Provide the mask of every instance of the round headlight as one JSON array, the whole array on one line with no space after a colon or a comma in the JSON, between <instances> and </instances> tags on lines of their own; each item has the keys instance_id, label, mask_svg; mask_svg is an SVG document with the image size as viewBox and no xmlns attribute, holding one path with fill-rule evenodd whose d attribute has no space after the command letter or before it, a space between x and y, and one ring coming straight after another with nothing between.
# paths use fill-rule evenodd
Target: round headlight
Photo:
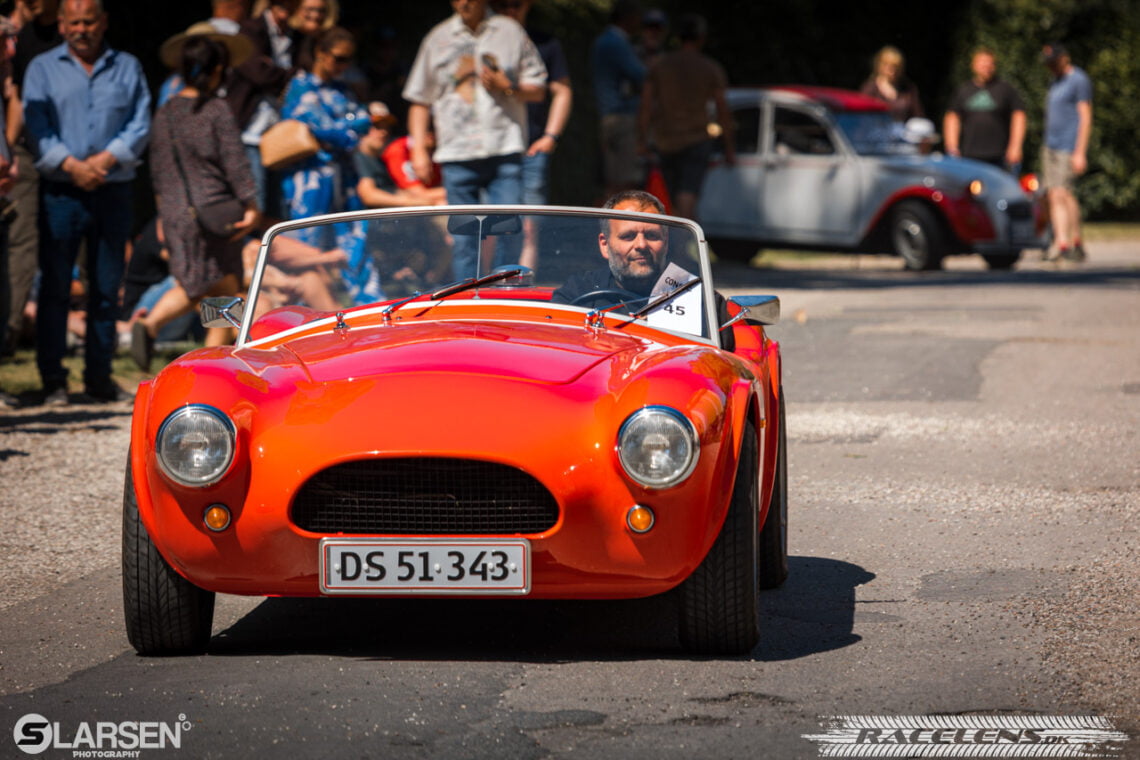
<instances>
[{"instance_id":1,"label":"round headlight","mask_svg":"<svg viewBox=\"0 0 1140 760\"><path fill-rule=\"evenodd\" d=\"M233 459L235 446L235 430L231 421L219 410L203 405L194 405L181 408L170 414L163 423L158 433L156 447L158 459L164 472L179 483L191 486L205 486L216 482L228 469Z\"/></svg>"},{"instance_id":2,"label":"round headlight","mask_svg":"<svg viewBox=\"0 0 1140 760\"><path fill-rule=\"evenodd\" d=\"M697 435L692 423L679 412L667 407L654 406L641 409L629 416L619 431L618 452L620 461L627 474L641 485L652 488L662 488L674 485L688 477L696 466L699 450Z\"/></svg>"}]
</instances>

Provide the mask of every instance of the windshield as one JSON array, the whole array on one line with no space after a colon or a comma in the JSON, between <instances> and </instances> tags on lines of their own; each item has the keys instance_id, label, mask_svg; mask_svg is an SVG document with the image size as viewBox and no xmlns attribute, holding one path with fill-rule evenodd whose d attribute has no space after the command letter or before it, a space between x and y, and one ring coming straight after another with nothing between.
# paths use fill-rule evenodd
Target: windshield
<instances>
[{"instance_id":1,"label":"windshield","mask_svg":"<svg viewBox=\"0 0 1140 760\"><path fill-rule=\"evenodd\" d=\"M917 147L904 139L904 125L894 121L886 112L842 112L835 115L836 122L847 137L856 152L862 155L888 155L917 153Z\"/></svg>"},{"instance_id":2,"label":"windshield","mask_svg":"<svg viewBox=\"0 0 1140 760\"><path fill-rule=\"evenodd\" d=\"M261 245L247 248L246 269L250 290L239 341L242 345L320 320L334 319L338 312L389 319L396 314L422 313L408 304L432 304L431 317L447 318L446 304L458 301L529 301L567 313L580 312L583 325L635 319L661 329L710 340L711 294L710 271L699 228L684 219L634 212L542 207L458 206L436 209L409 209L363 212L285 223L272 228Z\"/></svg>"}]
</instances>

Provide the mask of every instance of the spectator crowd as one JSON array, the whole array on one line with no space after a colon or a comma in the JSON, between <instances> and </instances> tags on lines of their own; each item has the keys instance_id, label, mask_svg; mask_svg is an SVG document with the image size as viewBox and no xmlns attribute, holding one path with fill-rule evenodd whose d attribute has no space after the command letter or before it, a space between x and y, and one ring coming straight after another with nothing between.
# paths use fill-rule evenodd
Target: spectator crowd
<instances>
[{"instance_id":1,"label":"spectator crowd","mask_svg":"<svg viewBox=\"0 0 1140 760\"><path fill-rule=\"evenodd\" d=\"M350 210L454 203L547 204L551 158L566 129L575 94L560 40L529 23L532 0L450 0L451 13L427 33L410 65L401 62L396 31L385 27L363 52L353 34L339 25L337 0L212 0L212 16L161 43L160 57L170 73L152 96L136 56L106 44L109 18L100 0L17 0L0 27L0 74L5 82L0 167L0 342L5 354L32 335L44 404L58 406L73 400L63 359L74 345L83 344L83 399L110 403L131 398L112 378L112 358L123 344L140 367L149 370L156 342L194 330L193 309L203 297L240 293L256 249L255 235L275 221ZM733 126L724 95L729 81L723 67L701 51L708 33L704 19L688 13L675 21L632 0L617 0L591 54L604 194L645 187L648 173L660 177L670 211L692 218L716 137L722 141L724 162L733 163ZM526 228L515 249L456 248L442 267L378 260L358 223L312 228L286 244L266 274L317 308L336 308L329 296L332 281L350 302L367 303L398 290L401 282L440 282L474 275L479 257L534 266L538 231ZM1061 46L1051 46L1044 57L1058 80L1049 94L1045 171L1059 254L1075 260L1084 256L1072 180L1085 169L1091 110L1088 80ZM1017 92L996 76L996 55L980 48L971 61L974 78L957 93L943 123L946 151L1018 170L1025 131L1025 108ZM901 51L881 49L863 91L886 102L899 120L924 115L916 86L906 79ZM157 215L140 226L131 217L139 166L147 161ZM233 339L229 331L217 327L198 337L213 346ZM0 392L0 409L20 403Z\"/></svg>"}]
</instances>

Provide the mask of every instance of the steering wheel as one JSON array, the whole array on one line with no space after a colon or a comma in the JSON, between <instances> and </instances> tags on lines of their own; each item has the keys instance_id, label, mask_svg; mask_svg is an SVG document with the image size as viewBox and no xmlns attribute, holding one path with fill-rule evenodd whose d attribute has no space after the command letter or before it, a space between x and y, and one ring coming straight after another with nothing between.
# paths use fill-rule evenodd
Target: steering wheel
<instances>
[{"instance_id":1,"label":"steering wheel","mask_svg":"<svg viewBox=\"0 0 1140 760\"><path fill-rule=\"evenodd\" d=\"M575 298L571 301L571 305L581 305L598 300L607 299L607 303L614 304L612 303L635 300L643 300L644 296L622 289L614 289L609 288L595 290L585 293Z\"/></svg>"}]
</instances>

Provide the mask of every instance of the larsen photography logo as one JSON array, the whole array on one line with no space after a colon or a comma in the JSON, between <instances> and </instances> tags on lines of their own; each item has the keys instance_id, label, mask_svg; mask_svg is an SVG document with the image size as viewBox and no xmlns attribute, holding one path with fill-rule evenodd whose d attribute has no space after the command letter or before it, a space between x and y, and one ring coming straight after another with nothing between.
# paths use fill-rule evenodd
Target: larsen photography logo
<instances>
[{"instance_id":1,"label":"larsen photography logo","mask_svg":"<svg viewBox=\"0 0 1140 760\"><path fill-rule=\"evenodd\" d=\"M908 716L824 716L821 721L826 733L803 735L806 739L819 743L819 756L824 757L851 758L876 757L974 757L997 758L1042 757L1111 757L1129 737L1105 718L1096 716L1047 716L1025 715L975 716L951 715Z\"/></svg>"},{"instance_id":2,"label":"larsen photography logo","mask_svg":"<svg viewBox=\"0 0 1140 760\"><path fill-rule=\"evenodd\" d=\"M13 729L13 738L17 747L26 754L37 755L50 748L71 750L72 758L137 758L146 749L180 749L184 732L193 727L184 714L179 714L177 722L139 721L109 722L81 722L71 730L63 730L59 722L52 722L41 715L32 713L19 718Z\"/></svg>"}]
</instances>

